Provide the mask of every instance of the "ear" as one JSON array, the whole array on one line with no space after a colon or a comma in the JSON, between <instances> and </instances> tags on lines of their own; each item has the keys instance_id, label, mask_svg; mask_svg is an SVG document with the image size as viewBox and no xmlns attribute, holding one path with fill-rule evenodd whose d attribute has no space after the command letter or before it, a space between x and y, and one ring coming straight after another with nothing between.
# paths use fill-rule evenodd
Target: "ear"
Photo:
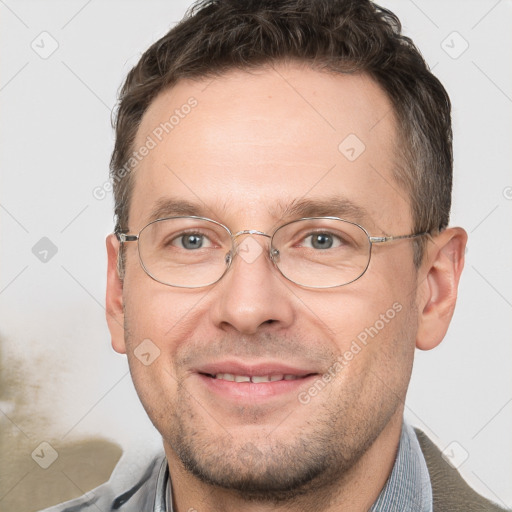
<instances>
[{"instance_id":1,"label":"ear","mask_svg":"<svg viewBox=\"0 0 512 512\"><path fill-rule=\"evenodd\" d=\"M461 228L448 228L429 241L423 264L418 276L421 281L418 285L418 305L419 321L416 342L416 347L422 350L429 350L436 347L442 340L446 334L455 308L459 280L464 264L464 257L467 240L467 233Z\"/></svg>"},{"instance_id":2,"label":"ear","mask_svg":"<svg viewBox=\"0 0 512 512\"><path fill-rule=\"evenodd\" d=\"M123 282L119 276L118 267L118 260L120 244L115 235L111 233L106 240L106 244L108 259L106 301L106 317L111 337L112 346L116 352L122 353L126 353L124 338L124 319L123 296Z\"/></svg>"}]
</instances>

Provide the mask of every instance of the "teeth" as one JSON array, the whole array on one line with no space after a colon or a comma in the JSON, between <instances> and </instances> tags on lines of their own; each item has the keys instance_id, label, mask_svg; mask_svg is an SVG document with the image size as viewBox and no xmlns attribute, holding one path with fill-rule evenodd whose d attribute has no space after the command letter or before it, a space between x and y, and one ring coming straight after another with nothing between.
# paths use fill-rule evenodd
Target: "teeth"
<instances>
[{"instance_id":1,"label":"teeth","mask_svg":"<svg viewBox=\"0 0 512 512\"><path fill-rule=\"evenodd\" d=\"M251 378L251 382L256 383L270 382L269 381L269 376L254 376L252 377Z\"/></svg>"},{"instance_id":2,"label":"teeth","mask_svg":"<svg viewBox=\"0 0 512 512\"><path fill-rule=\"evenodd\" d=\"M235 379L235 376L231 374L227 374L217 374L215 377L222 380L233 381L234 383Z\"/></svg>"},{"instance_id":3,"label":"teeth","mask_svg":"<svg viewBox=\"0 0 512 512\"><path fill-rule=\"evenodd\" d=\"M217 379L240 383L243 382L261 383L281 381L282 380L295 380L299 378L297 375L285 375L281 374L261 376L254 376L236 375L225 373L221 373L214 376Z\"/></svg>"}]
</instances>

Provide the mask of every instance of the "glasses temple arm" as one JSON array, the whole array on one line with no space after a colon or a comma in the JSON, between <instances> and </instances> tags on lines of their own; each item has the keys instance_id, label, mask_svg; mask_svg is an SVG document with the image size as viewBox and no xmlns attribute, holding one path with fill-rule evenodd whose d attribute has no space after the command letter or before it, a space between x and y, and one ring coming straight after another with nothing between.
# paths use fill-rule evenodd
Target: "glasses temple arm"
<instances>
[{"instance_id":1,"label":"glasses temple arm","mask_svg":"<svg viewBox=\"0 0 512 512\"><path fill-rule=\"evenodd\" d=\"M430 235L430 232L424 232L420 233L407 235L393 236L384 236L380 237L374 236L369 236L369 239L371 243L383 243L398 240L405 239L409 239L416 238L421 236Z\"/></svg>"},{"instance_id":2,"label":"glasses temple arm","mask_svg":"<svg viewBox=\"0 0 512 512\"><path fill-rule=\"evenodd\" d=\"M118 240L122 243L126 242L137 241L139 237L138 235L128 235L124 233L120 233L116 232L115 234Z\"/></svg>"}]
</instances>

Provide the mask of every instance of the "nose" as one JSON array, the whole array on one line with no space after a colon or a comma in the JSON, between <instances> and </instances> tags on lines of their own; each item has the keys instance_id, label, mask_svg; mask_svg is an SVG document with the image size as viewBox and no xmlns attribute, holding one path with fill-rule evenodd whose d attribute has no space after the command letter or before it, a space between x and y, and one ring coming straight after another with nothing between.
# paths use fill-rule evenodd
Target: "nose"
<instances>
[{"instance_id":1,"label":"nose","mask_svg":"<svg viewBox=\"0 0 512 512\"><path fill-rule=\"evenodd\" d=\"M242 334L254 334L259 331L271 329L276 330L288 327L294 320L293 295L269 257L268 242L264 239L258 240L253 232L239 240L237 253L231 267L223 278L215 285L214 298L210 309L211 319L217 327L226 331L235 330Z\"/></svg>"}]
</instances>

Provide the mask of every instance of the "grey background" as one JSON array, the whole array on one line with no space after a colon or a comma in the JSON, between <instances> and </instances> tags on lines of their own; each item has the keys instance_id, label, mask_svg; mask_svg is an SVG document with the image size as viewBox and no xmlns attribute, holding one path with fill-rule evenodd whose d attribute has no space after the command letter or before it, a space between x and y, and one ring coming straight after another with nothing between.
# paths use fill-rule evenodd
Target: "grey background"
<instances>
[{"instance_id":1,"label":"grey background","mask_svg":"<svg viewBox=\"0 0 512 512\"><path fill-rule=\"evenodd\" d=\"M0 448L7 483L0 490L0 503L21 503L23 487L46 471L31 453L47 441L62 460L67 446L89 439L107 439L129 453L142 444L159 442L134 392L124 358L111 351L105 319L104 302L106 258L103 239L113 228L111 193L98 200L92 192L105 185L113 139L109 118L120 82L145 48L182 17L189 1L26 1L0 0L0 56L1 148L0 219L1 238L0 293L1 388L0 421L3 433ZM452 97L455 140L455 180L452 225L462 225L469 233L466 267L461 281L458 307L446 339L435 351L418 353L406 407L408 419L426 431L447 454L473 486L492 500L512 508L512 348L511 339L512 301L511 230L512 221L512 143L511 1L500 0L458 1L387 0L380 3L398 14L407 34L411 36ZM87 488L62 467L61 472L78 495ZM44 444L46 463L53 454ZM55 53L47 55L57 43Z\"/></svg>"}]
</instances>

